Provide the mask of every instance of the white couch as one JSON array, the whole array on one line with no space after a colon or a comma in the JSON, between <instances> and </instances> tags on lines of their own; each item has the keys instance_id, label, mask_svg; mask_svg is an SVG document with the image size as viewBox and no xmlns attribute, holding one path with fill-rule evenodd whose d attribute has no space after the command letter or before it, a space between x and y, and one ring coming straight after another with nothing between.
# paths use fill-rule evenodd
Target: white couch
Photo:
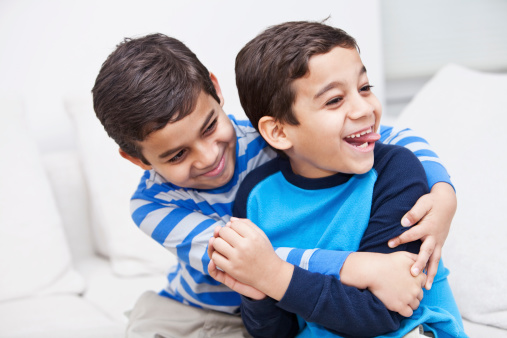
<instances>
[{"instance_id":1,"label":"white couch","mask_svg":"<svg viewBox=\"0 0 507 338\"><path fill-rule=\"evenodd\" d=\"M138 296L145 290L160 290L165 284L165 273L175 258L138 230L129 219L128 200L141 172L118 156L115 144L107 138L93 114L90 97L66 100L66 107L73 120L73 132L78 146L76 150L40 153L24 119L22 102L2 99L0 119L0 147L2 156L0 181L0 338L31 337L123 337L126 323L125 312L131 309ZM458 211L444 251L445 261L451 270L450 280L470 337L507 337L507 275L503 256L507 255L507 221L502 209L507 181L501 170L507 161L501 141L507 120L507 75L482 74L451 65L445 68L429 82L400 116L399 123L417 130L431 142L449 169L458 192Z\"/></svg>"}]
</instances>

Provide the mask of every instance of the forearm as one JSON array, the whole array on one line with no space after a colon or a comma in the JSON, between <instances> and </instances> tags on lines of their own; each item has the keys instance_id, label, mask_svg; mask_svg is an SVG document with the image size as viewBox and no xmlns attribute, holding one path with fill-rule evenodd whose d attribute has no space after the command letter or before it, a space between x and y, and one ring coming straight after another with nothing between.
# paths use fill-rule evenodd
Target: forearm
<instances>
[{"instance_id":1,"label":"forearm","mask_svg":"<svg viewBox=\"0 0 507 338\"><path fill-rule=\"evenodd\" d=\"M276 306L276 301L268 297L262 300L253 300L246 297L242 297L241 310L241 314L243 322L248 332L254 337L294 337L297 333L299 329L296 314L288 312Z\"/></svg>"},{"instance_id":2,"label":"forearm","mask_svg":"<svg viewBox=\"0 0 507 338\"><path fill-rule=\"evenodd\" d=\"M338 332L344 335L361 336L374 336L397 330L402 318L399 314L389 311L371 292L347 286L334 277L313 273L296 267L289 286L284 296L278 304L281 309L298 314L307 321L316 323L323 326L327 329Z\"/></svg>"},{"instance_id":3,"label":"forearm","mask_svg":"<svg viewBox=\"0 0 507 338\"><path fill-rule=\"evenodd\" d=\"M139 228L143 232L166 249L176 255L180 261L188 265L203 274L208 275L207 267L210 259L206 253L209 238L213 235L214 225L226 225L222 220L218 221L200 213L192 210L182 208L168 207L163 205L152 203L135 208L132 206L136 205L135 200L131 202L132 218Z\"/></svg>"},{"instance_id":4,"label":"forearm","mask_svg":"<svg viewBox=\"0 0 507 338\"><path fill-rule=\"evenodd\" d=\"M457 199L455 191L453 186L446 182L438 182L431 187L430 193L442 196L442 198L438 199L439 203L445 203L442 206L444 209L449 210L449 213L451 220L457 208Z\"/></svg>"}]
</instances>

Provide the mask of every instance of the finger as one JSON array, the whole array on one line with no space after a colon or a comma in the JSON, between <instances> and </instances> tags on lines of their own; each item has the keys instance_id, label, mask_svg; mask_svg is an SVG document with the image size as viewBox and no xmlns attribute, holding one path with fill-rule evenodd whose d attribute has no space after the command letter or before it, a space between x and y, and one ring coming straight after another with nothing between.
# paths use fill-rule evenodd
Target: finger
<instances>
[{"instance_id":1,"label":"finger","mask_svg":"<svg viewBox=\"0 0 507 338\"><path fill-rule=\"evenodd\" d=\"M404 251L402 251L403 254L409 258L414 262L416 262L416 261L418 257L418 255L410 252Z\"/></svg>"},{"instance_id":2,"label":"finger","mask_svg":"<svg viewBox=\"0 0 507 338\"><path fill-rule=\"evenodd\" d=\"M262 229L260 228L250 220L249 219L245 219L231 218L235 221L240 221L241 224L242 222L242 229L237 229L238 232L244 237L248 237L253 235L254 233L260 236L266 240L266 241L270 241L269 239Z\"/></svg>"},{"instance_id":3,"label":"finger","mask_svg":"<svg viewBox=\"0 0 507 338\"><path fill-rule=\"evenodd\" d=\"M216 266L215 262L211 259L208 265L208 272L211 277L215 278L215 275L216 277L218 271L219 271Z\"/></svg>"},{"instance_id":4,"label":"finger","mask_svg":"<svg viewBox=\"0 0 507 338\"><path fill-rule=\"evenodd\" d=\"M214 251L213 243L215 238L216 237L211 237L209 240L208 244L207 253L210 258L211 258L212 254Z\"/></svg>"},{"instance_id":5,"label":"finger","mask_svg":"<svg viewBox=\"0 0 507 338\"><path fill-rule=\"evenodd\" d=\"M232 255L234 251L234 248L227 242L222 238L220 237L215 239L213 243L214 251L212 254L211 258L213 259L214 255L218 253L219 254L225 257L228 257ZM218 262L214 262L219 266Z\"/></svg>"},{"instance_id":6,"label":"finger","mask_svg":"<svg viewBox=\"0 0 507 338\"><path fill-rule=\"evenodd\" d=\"M436 245L434 237L427 237L421 245L419 254L416 262L411 268L411 272L413 276L417 276L422 271L423 271L427 264L429 259L433 253Z\"/></svg>"},{"instance_id":7,"label":"finger","mask_svg":"<svg viewBox=\"0 0 507 338\"><path fill-rule=\"evenodd\" d=\"M252 222L247 219L235 219L231 224L231 229L235 230L240 236L245 237L249 237L256 233L258 232L254 229L255 225Z\"/></svg>"},{"instance_id":8,"label":"finger","mask_svg":"<svg viewBox=\"0 0 507 338\"><path fill-rule=\"evenodd\" d=\"M250 220L249 219L245 219L245 223L246 223L255 231L260 235L265 238L268 239L268 238L264 231L255 224Z\"/></svg>"},{"instance_id":9,"label":"finger","mask_svg":"<svg viewBox=\"0 0 507 338\"><path fill-rule=\"evenodd\" d=\"M412 300L409 305L412 310L416 310L419 306L420 305L420 301L416 298L417 299Z\"/></svg>"},{"instance_id":10,"label":"finger","mask_svg":"<svg viewBox=\"0 0 507 338\"><path fill-rule=\"evenodd\" d=\"M216 270L219 271L219 272L215 272L218 274L222 269L225 272L229 270L230 270L229 262L227 258L218 252L216 250L212 255L211 260L215 266ZM208 271L209 269L210 265L208 263Z\"/></svg>"},{"instance_id":11,"label":"finger","mask_svg":"<svg viewBox=\"0 0 507 338\"><path fill-rule=\"evenodd\" d=\"M419 275L423 278L422 279L420 286L421 284L421 290L422 292L422 288L426 283L427 279L427 275L424 273L423 273Z\"/></svg>"},{"instance_id":12,"label":"finger","mask_svg":"<svg viewBox=\"0 0 507 338\"><path fill-rule=\"evenodd\" d=\"M219 232L222 227L217 225L214 230L214 232L213 236L215 237L219 237Z\"/></svg>"},{"instance_id":13,"label":"finger","mask_svg":"<svg viewBox=\"0 0 507 338\"><path fill-rule=\"evenodd\" d=\"M213 260L212 259L208 265L208 272L210 276L216 280L221 283L224 283L225 279L225 275L226 276L224 272L217 269L217 267Z\"/></svg>"},{"instance_id":14,"label":"finger","mask_svg":"<svg viewBox=\"0 0 507 338\"><path fill-rule=\"evenodd\" d=\"M422 301L424 294L424 293L423 289L421 289L417 297L418 300L421 301Z\"/></svg>"},{"instance_id":15,"label":"finger","mask_svg":"<svg viewBox=\"0 0 507 338\"><path fill-rule=\"evenodd\" d=\"M431 209L433 204L430 196L427 194L419 198L415 205L402 217L401 222L402 226L411 226L415 224L421 220Z\"/></svg>"},{"instance_id":16,"label":"finger","mask_svg":"<svg viewBox=\"0 0 507 338\"><path fill-rule=\"evenodd\" d=\"M234 228L230 227L223 227L220 231L220 238L227 242L228 243L233 247L237 247L239 243L243 238Z\"/></svg>"},{"instance_id":17,"label":"finger","mask_svg":"<svg viewBox=\"0 0 507 338\"><path fill-rule=\"evenodd\" d=\"M430 257L430 261L428 265L427 278L427 280L425 286L426 289L429 290L431 289L434 279L435 276L438 270L438 267L441 256L441 249L440 247L436 247L434 252L432 256Z\"/></svg>"},{"instance_id":18,"label":"finger","mask_svg":"<svg viewBox=\"0 0 507 338\"><path fill-rule=\"evenodd\" d=\"M413 311L411 307L407 305L408 306L404 306L406 307L400 311L399 314L405 317L411 317L413 313Z\"/></svg>"},{"instance_id":19,"label":"finger","mask_svg":"<svg viewBox=\"0 0 507 338\"><path fill-rule=\"evenodd\" d=\"M420 230L421 228L417 226L415 226L408 230L403 233L397 237L392 239L388 242L389 247L393 248L398 246L398 245L407 243L415 241L421 239L424 235L424 233Z\"/></svg>"}]
</instances>

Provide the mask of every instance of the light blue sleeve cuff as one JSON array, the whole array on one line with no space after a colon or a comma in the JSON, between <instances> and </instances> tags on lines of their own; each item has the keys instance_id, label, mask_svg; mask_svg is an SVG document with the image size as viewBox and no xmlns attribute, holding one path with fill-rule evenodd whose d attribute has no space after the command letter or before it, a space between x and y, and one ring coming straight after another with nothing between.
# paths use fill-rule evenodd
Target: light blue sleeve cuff
<instances>
[{"instance_id":1,"label":"light blue sleeve cuff","mask_svg":"<svg viewBox=\"0 0 507 338\"><path fill-rule=\"evenodd\" d=\"M434 184L441 182L445 182L452 186L456 192L455 188L451 182L450 177L445 168L440 163L426 160L426 161L421 162L425 171L430 191Z\"/></svg>"},{"instance_id":2,"label":"light blue sleeve cuff","mask_svg":"<svg viewBox=\"0 0 507 338\"><path fill-rule=\"evenodd\" d=\"M315 272L327 275L332 275L340 279L340 272L343 265L345 261L352 251L334 251L330 250L317 249L313 253L309 260L308 267L308 271Z\"/></svg>"},{"instance_id":3,"label":"light blue sleeve cuff","mask_svg":"<svg viewBox=\"0 0 507 338\"><path fill-rule=\"evenodd\" d=\"M311 272L319 273L328 275L332 275L340 279L340 272L343 265L348 256L353 251L338 251L319 249L299 249L293 248L281 247L275 249L276 254L283 260L289 263Z\"/></svg>"}]
</instances>

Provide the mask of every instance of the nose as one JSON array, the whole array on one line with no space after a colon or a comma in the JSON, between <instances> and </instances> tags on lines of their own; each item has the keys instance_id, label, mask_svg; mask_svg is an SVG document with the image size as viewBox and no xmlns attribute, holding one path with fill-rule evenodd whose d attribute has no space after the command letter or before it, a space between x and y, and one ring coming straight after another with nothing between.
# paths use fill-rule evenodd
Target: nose
<instances>
[{"instance_id":1,"label":"nose","mask_svg":"<svg viewBox=\"0 0 507 338\"><path fill-rule=\"evenodd\" d=\"M202 141L197 144L195 148L195 154L194 167L198 169L204 169L212 167L216 163L218 154L218 144L215 142L210 142Z\"/></svg>"},{"instance_id":2,"label":"nose","mask_svg":"<svg viewBox=\"0 0 507 338\"><path fill-rule=\"evenodd\" d=\"M369 100L358 93L354 94L349 101L350 105L350 108L348 116L352 119L359 119L370 116L374 113L375 108L373 104Z\"/></svg>"}]
</instances>

